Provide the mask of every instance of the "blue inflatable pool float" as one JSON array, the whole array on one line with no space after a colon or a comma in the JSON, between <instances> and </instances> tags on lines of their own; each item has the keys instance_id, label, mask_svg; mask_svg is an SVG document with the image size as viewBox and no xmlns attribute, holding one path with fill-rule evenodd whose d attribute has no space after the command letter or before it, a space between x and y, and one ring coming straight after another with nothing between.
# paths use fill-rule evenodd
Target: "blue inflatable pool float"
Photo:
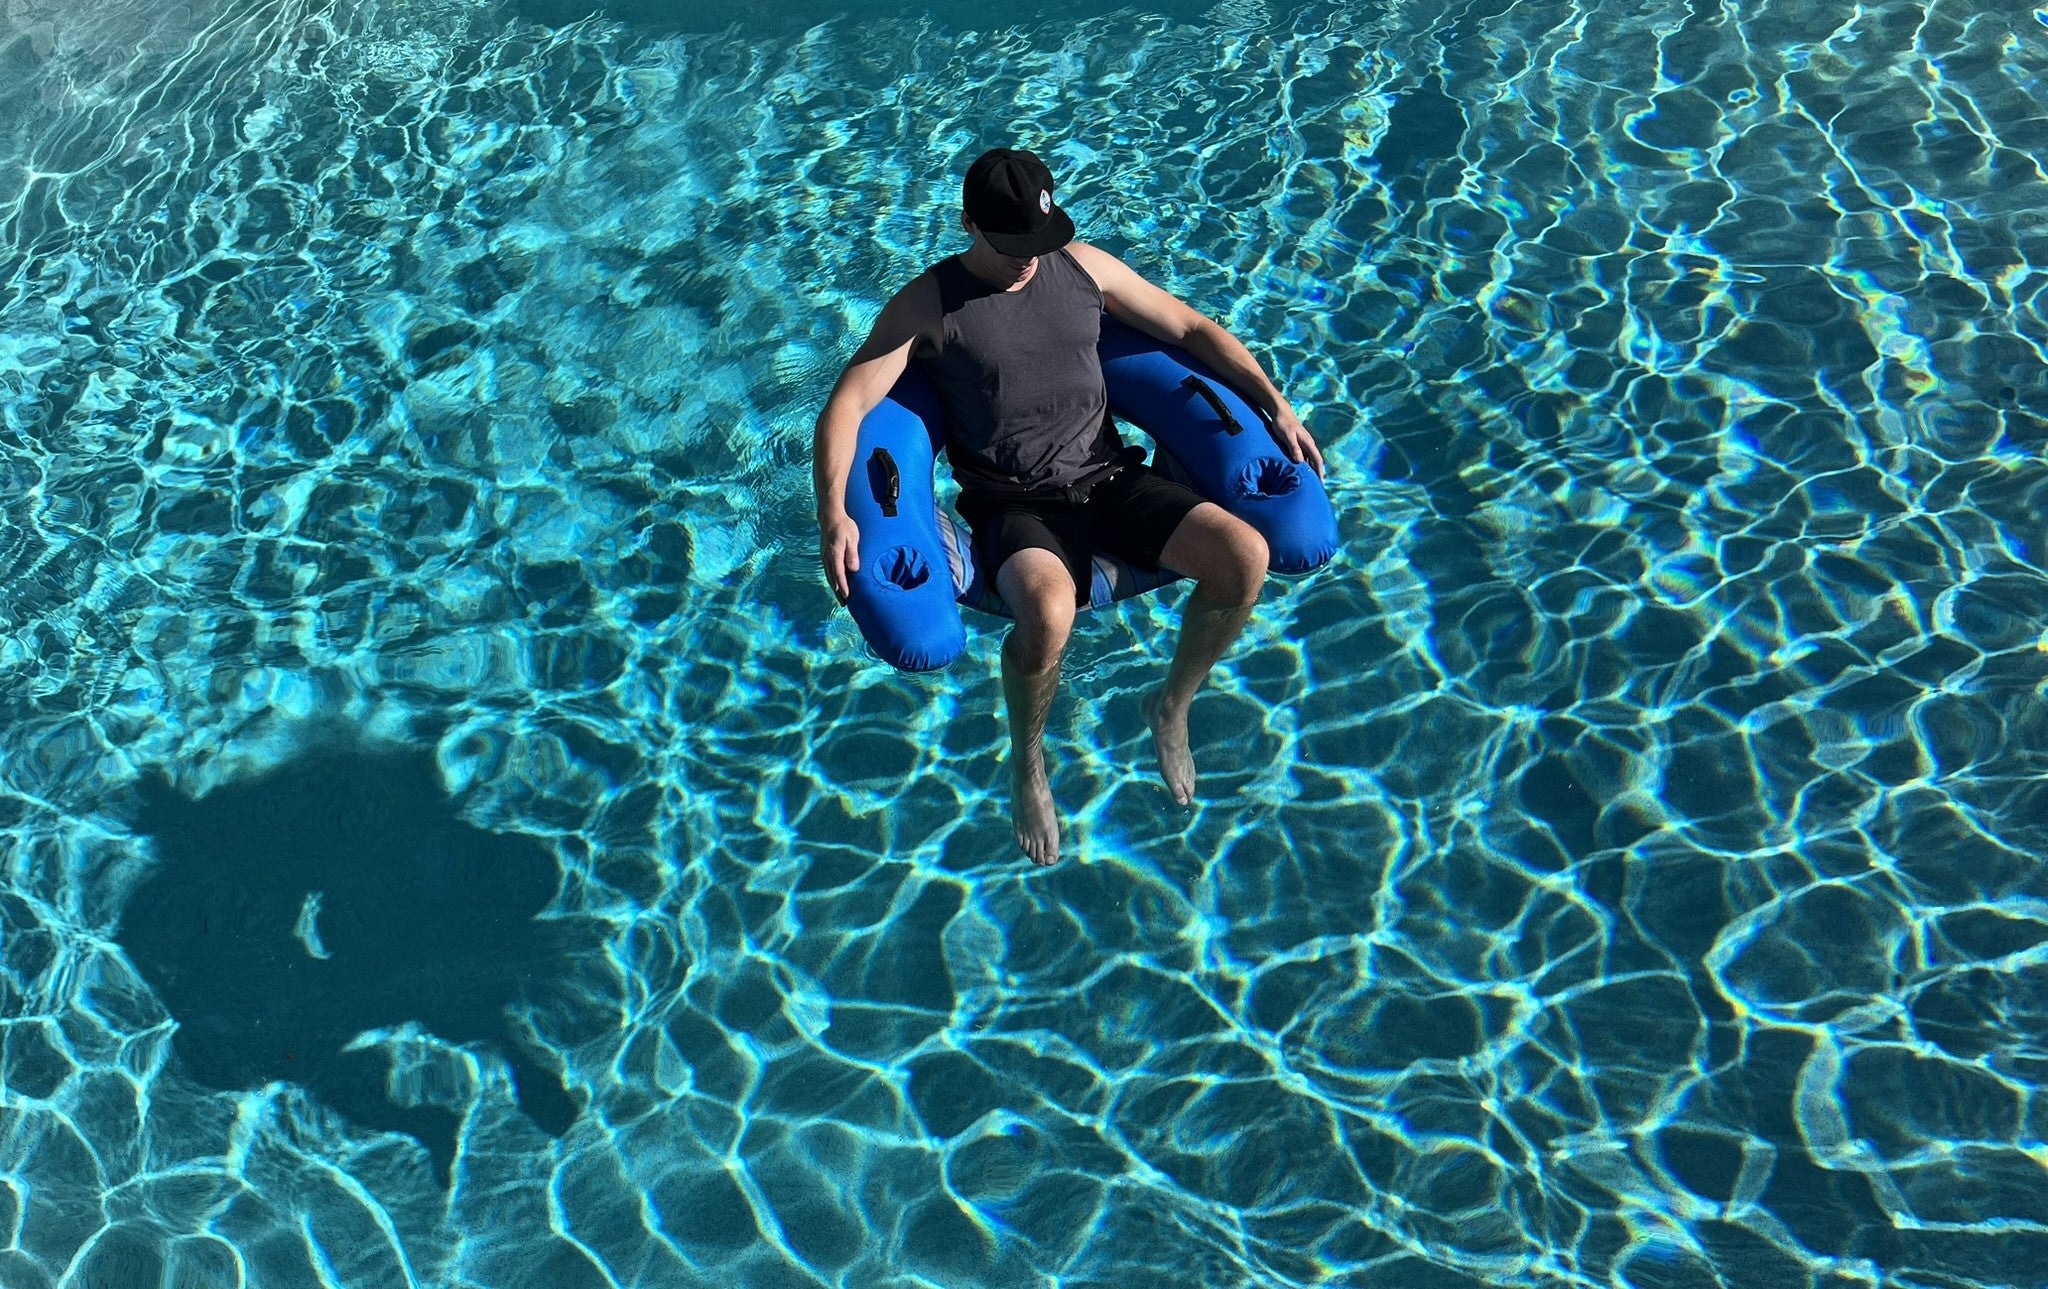
<instances>
[{"instance_id":1,"label":"blue inflatable pool float","mask_svg":"<svg viewBox=\"0 0 2048 1289\"><path fill-rule=\"evenodd\" d=\"M960 605L1007 618L1012 613L974 564L968 526L937 500L933 470L943 447L941 402L936 390L913 363L886 398L862 421L845 507L859 530L859 570L850 577L848 608L876 656L905 671L928 671L946 667L966 646ZM1287 459L1254 410L1197 359L1104 315L1098 347L1111 409L1119 419L1144 429L1156 442L1153 464L1253 526L1267 540L1273 572L1305 574L1327 563L1338 546L1334 511L1314 467ZM1179 579L1166 570L1147 574L1117 559L1095 558L1090 607L1100 607Z\"/></svg>"}]
</instances>

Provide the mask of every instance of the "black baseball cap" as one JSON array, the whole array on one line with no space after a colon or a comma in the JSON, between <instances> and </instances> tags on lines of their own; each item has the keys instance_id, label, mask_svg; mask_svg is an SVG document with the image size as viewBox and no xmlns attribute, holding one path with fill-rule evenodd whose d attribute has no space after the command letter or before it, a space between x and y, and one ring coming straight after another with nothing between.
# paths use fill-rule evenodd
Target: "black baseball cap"
<instances>
[{"instance_id":1,"label":"black baseball cap","mask_svg":"<svg viewBox=\"0 0 2048 1289\"><path fill-rule=\"evenodd\" d=\"M998 148L985 152L970 165L963 187L963 211L993 248L1004 255L1027 257L1049 253L1073 240L1076 228L1068 214L1053 202L1054 177L1039 157L1030 151Z\"/></svg>"}]
</instances>

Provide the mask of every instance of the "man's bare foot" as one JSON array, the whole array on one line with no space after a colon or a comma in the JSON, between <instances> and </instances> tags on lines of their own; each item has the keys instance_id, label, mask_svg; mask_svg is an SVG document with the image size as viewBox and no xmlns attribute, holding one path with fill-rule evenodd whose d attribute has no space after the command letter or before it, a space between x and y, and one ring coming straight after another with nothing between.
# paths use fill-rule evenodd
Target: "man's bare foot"
<instances>
[{"instance_id":1,"label":"man's bare foot","mask_svg":"<svg viewBox=\"0 0 2048 1289\"><path fill-rule=\"evenodd\" d=\"M1042 866L1052 865L1059 860L1059 830L1057 813L1042 761L1028 766L1020 761L1013 763L1011 776L1013 825L1019 846L1033 862Z\"/></svg>"},{"instance_id":2,"label":"man's bare foot","mask_svg":"<svg viewBox=\"0 0 2048 1289\"><path fill-rule=\"evenodd\" d=\"M1163 687L1148 692L1141 707L1145 718L1152 730L1163 779L1178 803L1188 805L1193 803L1196 772L1190 750L1186 707L1170 712L1164 705Z\"/></svg>"}]
</instances>

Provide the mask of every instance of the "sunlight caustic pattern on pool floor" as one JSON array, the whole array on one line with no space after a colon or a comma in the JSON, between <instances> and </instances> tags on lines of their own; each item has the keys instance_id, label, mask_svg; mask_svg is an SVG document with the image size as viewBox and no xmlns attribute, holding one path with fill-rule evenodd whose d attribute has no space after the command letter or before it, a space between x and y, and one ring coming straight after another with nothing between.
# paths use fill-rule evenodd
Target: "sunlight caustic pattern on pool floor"
<instances>
[{"instance_id":1,"label":"sunlight caustic pattern on pool floor","mask_svg":"<svg viewBox=\"0 0 2048 1289\"><path fill-rule=\"evenodd\" d=\"M14 1286L1363 1285L2037 1285L2048 1279L2046 746L2048 329L2048 18L1957 4L1228 4L987 25L944 5L718 34L445 0L217 0L184 8L3 0L0 50L0 1284ZM1329 571L1274 586L1193 720L1205 802L1180 812L1152 778L1138 697L1165 665L1175 601L1154 596L1082 624L1051 733L1072 858L1046 873L1016 859L1004 812L992 629L943 677L901 677L867 657L815 573L809 418L889 289L952 248L959 170L984 145L1040 148L1084 232L1256 345L1328 448L1345 547Z\"/></svg>"}]
</instances>

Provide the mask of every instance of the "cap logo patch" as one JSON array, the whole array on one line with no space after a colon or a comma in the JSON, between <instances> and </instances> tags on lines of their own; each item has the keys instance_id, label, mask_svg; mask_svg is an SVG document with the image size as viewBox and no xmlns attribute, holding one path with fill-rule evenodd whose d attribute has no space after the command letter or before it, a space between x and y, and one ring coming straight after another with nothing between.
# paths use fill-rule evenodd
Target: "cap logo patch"
<instances>
[{"instance_id":1,"label":"cap logo patch","mask_svg":"<svg viewBox=\"0 0 2048 1289\"><path fill-rule=\"evenodd\" d=\"M1045 190L1041 190L1038 201L1039 207L1042 213L1049 213L1052 205L1052 200L1049 191Z\"/></svg>"}]
</instances>

